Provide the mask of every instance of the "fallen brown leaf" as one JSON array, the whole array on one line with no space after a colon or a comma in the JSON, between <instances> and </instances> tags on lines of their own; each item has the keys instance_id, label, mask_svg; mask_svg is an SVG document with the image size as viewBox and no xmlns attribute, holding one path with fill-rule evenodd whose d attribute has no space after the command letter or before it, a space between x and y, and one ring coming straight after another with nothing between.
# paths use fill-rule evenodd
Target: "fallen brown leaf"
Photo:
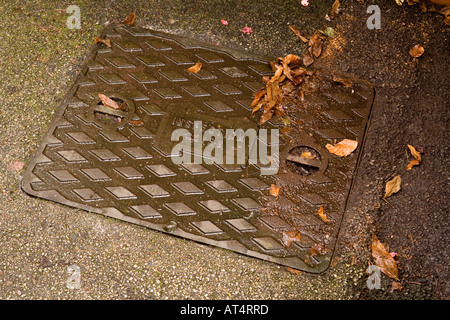
<instances>
[{"instance_id":1,"label":"fallen brown leaf","mask_svg":"<svg viewBox=\"0 0 450 320\"><path fill-rule=\"evenodd\" d=\"M130 12L126 19L123 21L121 22L126 25L130 25L130 26L134 24L135 16L136 18L135 12Z\"/></svg>"},{"instance_id":2,"label":"fallen brown leaf","mask_svg":"<svg viewBox=\"0 0 450 320\"><path fill-rule=\"evenodd\" d=\"M202 67L202 63L201 62L197 62L195 65L187 69L186 70L190 72L195 74L199 72L200 71Z\"/></svg>"},{"instance_id":3,"label":"fallen brown leaf","mask_svg":"<svg viewBox=\"0 0 450 320\"><path fill-rule=\"evenodd\" d=\"M301 239L300 233L296 230L292 231L287 231L283 232L282 241L286 249L288 249L292 243L293 242L299 242Z\"/></svg>"},{"instance_id":4,"label":"fallen brown leaf","mask_svg":"<svg viewBox=\"0 0 450 320\"><path fill-rule=\"evenodd\" d=\"M122 104L119 106L115 101L103 94L98 94L98 95L101 100L103 105L111 108L117 110L124 110L126 105L127 104Z\"/></svg>"},{"instance_id":5,"label":"fallen brown leaf","mask_svg":"<svg viewBox=\"0 0 450 320\"><path fill-rule=\"evenodd\" d=\"M325 207L321 206L318 211L317 214L321 217L323 221L329 223L327 222L331 222L330 221L324 212L324 208Z\"/></svg>"},{"instance_id":6,"label":"fallen brown leaf","mask_svg":"<svg viewBox=\"0 0 450 320\"><path fill-rule=\"evenodd\" d=\"M350 155L357 147L358 146L358 142L354 140L347 139L343 139L343 140L336 144L335 145L327 144L326 147L329 152L338 156L343 157Z\"/></svg>"},{"instance_id":7,"label":"fallen brown leaf","mask_svg":"<svg viewBox=\"0 0 450 320\"><path fill-rule=\"evenodd\" d=\"M299 28L294 25L289 25L290 30L303 42L306 43L308 43L309 40L303 36L302 36L300 31Z\"/></svg>"},{"instance_id":8,"label":"fallen brown leaf","mask_svg":"<svg viewBox=\"0 0 450 320\"><path fill-rule=\"evenodd\" d=\"M398 281L398 270L397 265L395 261L391 256L386 248L379 240L374 234L372 240L372 255L375 260L375 264L379 267L381 271L390 277Z\"/></svg>"},{"instance_id":9,"label":"fallen brown leaf","mask_svg":"<svg viewBox=\"0 0 450 320\"><path fill-rule=\"evenodd\" d=\"M330 14L330 18L333 19L337 16L339 12L340 2L339 0L335 0L332 6Z\"/></svg>"},{"instance_id":10,"label":"fallen brown leaf","mask_svg":"<svg viewBox=\"0 0 450 320\"><path fill-rule=\"evenodd\" d=\"M398 175L386 183L385 190L385 194L383 198L385 199L393 194L398 192L401 188L401 177L402 176Z\"/></svg>"},{"instance_id":11,"label":"fallen brown leaf","mask_svg":"<svg viewBox=\"0 0 450 320\"><path fill-rule=\"evenodd\" d=\"M421 153L414 148L413 146L408 144L409 145L407 145L411 153L414 158L414 160L413 160L407 165L406 170L411 170L412 167L420 164L421 160Z\"/></svg>"},{"instance_id":12,"label":"fallen brown leaf","mask_svg":"<svg viewBox=\"0 0 450 320\"><path fill-rule=\"evenodd\" d=\"M424 48L419 44L417 44L411 48L409 52L412 57L416 58L421 57L424 52Z\"/></svg>"},{"instance_id":13,"label":"fallen brown leaf","mask_svg":"<svg viewBox=\"0 0 450 320\"><path fill-rule=\"evenodd\" d=\"M269 191L272 196L278 197L281 187L276 186L275 184L271 184L270 189Z\"/></svg>"},{"instance_id":14,"label":"fallen brown leaf","mask_svg":"<svg viewBox=\"0 0 450 320\"><path fill-rule=\"evenodd\" d=\"M101 43L105 45L110 48L111 48L112 44L111 45L111 40L109 39L104 39L97 37L94 39L94 43L96 43L94 44Z\"/></svg>"}]
</instances>

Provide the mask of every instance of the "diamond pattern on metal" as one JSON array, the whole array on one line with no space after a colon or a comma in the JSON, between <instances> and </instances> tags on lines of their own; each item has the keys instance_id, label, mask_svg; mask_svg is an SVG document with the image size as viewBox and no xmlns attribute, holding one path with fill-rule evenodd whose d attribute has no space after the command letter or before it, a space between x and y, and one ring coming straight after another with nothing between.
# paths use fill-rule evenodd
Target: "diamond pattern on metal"
<instances>
[{"instance_id":1,"label":"diamond pattern on metal","mask_svg":"<svg viewBox=\"0 0 450 320\"><path fill-rule=\"evenodd\" d=\"M96 45L82 73L62 103L59 114L27 169L21 187L31 195L145 226L152 229L212 245L298 269L318 273L324 271L329 265L361 147L348 157L340 158L328 154L324 146L336 139L356 139L361 146L373 99L373 90L370 84L356 79L351 89L337 84L327 77L320 79L320 90L306 93L302 107L291 106L292 119L296 126L280 143L280 171L274 176L260 176L261 164L219 164L206 162L176 165L173 161L171 134L178 127L194 131L194 121L201 120L203 128L238 129L258 129L258 116L252 116L250 107L254 92L263 86L262 76L271 74L268 59L203 44L190 40L137 27L110 24L101 35L112 40L112 48ZM109 109L101 105L98 93L126 102L127 111ZM302 239L287 247L283 241L283 232L298 230ZM311 248L317 242L329 249L326 253L311 256ZM316 159L299 161L298 150L310 150ZM282 128L281 120L274 117L260 128ZM269 189L272 182L282 187L279 197L269 196ZM203 62L202 70L195 75L185 70L197 62ZM331 222L325 223L316 213L322 204Z\"/></svg>"}]
</instances>

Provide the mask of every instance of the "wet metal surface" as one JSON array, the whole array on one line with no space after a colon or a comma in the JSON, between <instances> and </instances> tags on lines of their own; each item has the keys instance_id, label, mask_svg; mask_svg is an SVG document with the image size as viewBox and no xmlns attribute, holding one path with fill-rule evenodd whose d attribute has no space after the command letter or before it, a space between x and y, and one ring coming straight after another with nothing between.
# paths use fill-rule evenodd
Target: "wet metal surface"
<instances>
[{"instance_id":1,"label":"wet metal surface","mask_svg":"<svg viewBox=\"0 0 450 320\"><path fill-rule=\"evenodd\" d=\"M276 176L262 176L259 165L173 164L171 134L177 128L193 129L195 121L202 121L203 128L258 129L258 116L251 117L250 105L254 93L263 86L262 76L271 74L267 59L201 44L185 39L140 28L110 25L102 35L112 41L112 48L99 45L94 49L84 70L63 102L59 114L27 169L21 187L31 195L138 224L160 231L310 272L321 272L329 266L337 235L360 152L373 98L373 89L369 84L356 80L351 89L337 84L326 77L320 78L318 89L306 94L301 108L293 108L291 115L296 128L280 141L280 170ZM359 148L351 155L344 158L333 156L324 148L326 144L344 138L359 140ZM116 110L102 106L98 93L105 94L119 103L126 102L127 110ZM283 239L283 232L299 230L301 241L295 241L287 248ZM282 122L273 117L262 128L283 128ZM268 194L272 182L282 187L278 199ZM185 70L199 61L204 64L196 75ZM316 214L323 205L330 222L325 222ZM311 160L301 157L302 152L310 152Z\"/></svg>"}]
</instances>

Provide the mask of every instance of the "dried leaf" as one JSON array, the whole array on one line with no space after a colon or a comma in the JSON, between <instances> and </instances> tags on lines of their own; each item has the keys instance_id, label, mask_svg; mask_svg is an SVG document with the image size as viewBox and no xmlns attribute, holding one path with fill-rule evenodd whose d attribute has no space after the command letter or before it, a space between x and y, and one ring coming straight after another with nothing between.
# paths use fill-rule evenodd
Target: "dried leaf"
<instances>
[{"instance_id":1,"label":"dried leaf","mask_svg":"<svg viewBox=\"0 0 450 320\"><path fill-rule=\"evenodd\" d=\"M129 120L128 122L133 125L142 125L143 123L143 121L141 120Z\"/></svg>"},{"instance_id":2,"label":"dried leaf","mask_svg":"<svg viewBox=\"0 0 450 320\"><path fill-rule=\"evenodd\" d=\"M188 71L195 74L199 72L200 71L202 67L202 63L197 61L195 65L190 67L191 68L185 69Z\"/></svg>"},{"instance_id":3,"label":"dried leaf","mask_svg":"<svg viewBox=\"0 0 450 320\"><path fill-rule=\"evenodd\" d=\"M419 44L417 44L411 48L409 52L412 57L416 58L421 57L424 52L424 48Z\"/></svg>"},{"instance_id":4,"label":"dried leaf","mask_svg":"<svg viewBox=\"0 0 450 320\"><path fill-rule=\"evenodd\" d=\"M124 110L124 105L119 106L116 102L105 95L103 94L98 94L98 95L101 100L103 105L111 108L117 110Z\"/></svg>"},{"instance_id":5,"label":"dried leaf","mask_svg":"<svg viewBox=\"0 0 450 320\"><path fill-rule=\"evenodd\" d=\"M312 153L311 155L311 152L306 151L302 153L301 156L301 157L309 159L315 159L315 157Z\"/></svg>"},{"instance_id":6,"label":"dried leaf","mask_svg":"<svg viewBox=\"0 0 450 320\"><path fill-rule=\"evenodd\" d=\"M346 139L344 139L335 145L327 144L326 147L329 152L338 156L343 157L350 155L357 147L358 146L358 142L354 140Z\"/></svg>"},{"instance_id":7,"label":"dried leaf","mask_svg":"<svg viewBox=\"0 0 450 320\"><path fill-rule=\"evenodd\" d=\"M402 176L398 175L386 183L384 199L392 195L393 194L398 192L401 188L401 177Z\"/></svg>"},{"instance_id":8,"label":"dried leaf","mask_svg":"<svg viewBox=\"0 0 450 320\"><path fill-rule=\"evenodd\" d=\"M330 221L324 212L324 208L325 207L321 206L318 211L317 214L321 217L323 221L329 223L327 222L331 222Z\"/></svg>"},{"instance_id":9,"label":"dried leaf","mask_svg":"<svg viewBox=\"0 0 450 320\"><path fill-rule=\"evenodd\" d=\"M283 232L282 241L286 249L287 249L291 246L292 242L299 242L301 239L300 233L296 230L292 231L287 231Z\"/></svg>"},{"instance_id":10,"label":"dried leaf","mask_svg":"<svg viewBox=\"0 0 450 320\"><path fill-rule=\"evenodd\" d=\"M414 148L413 146L408 144L409 145L407 145L411 153L414 158L414 160L413 160L407 165L406 170L411 170L412 167L420 164L421 160L421 153Z\"/></svg>"},{"instance_id":11,"label":"dried leaf","mask_svg":"<svg viewBox=\"0 0 450 320\"><path fill-rule=\"evenodd\" d=\"M287 269L290 273L298 275L302 273L300 270L294 269L290 267L287 268Z\"/></svg>"},{"instance_id":12,"label":"dried leaf","mask_svg":"<svg viewBox=\"0 0 450 320\"><path fill-rule=\"evenodd\" d=\"M333 28L332 27L328 27L322 31L319 31L323 34L331 38L334 38L335 36L335 32Z\"/></svg>"},{"instance_id":13,"label":"dried leaf","mask_svg":"<svg viewBox=\"0 0 450 320\"><path fill-rule=\"evenodd\" d=\"M121 22L126 25L130 25L130 26L134 24L135 16L136 18L135 12L130 12L127 18L123 21Z\"/></svg>"},{"instance_id":14,"label":"dried leaf","mask_svg":"<svg viewBox=\"0 0 450 320\"><path fill-rule=\"evenodd\" d=\"M311 51L310 46L303 57L303 64L307 67L314 63L314 60L313 55Z\"/></svg>"},{"instance_id":15,"label":"dried leaf","mask_svg":"<svg viewBox=\"0 0 450 320\"><path fill-rule=\"evenodd\" d=\"M281 187L276 186L275 184L271 184L270 189L269 191L272 196L278 197Z\"/></svg>"},{"instance_id":16,"label":"dried leaf","mask_svg":"<svg viewBox=\"0 0 450 320\"><path fill-rule=\"evenodd\" d=\"M112 44L111 45L111 40L109 39L104 39L97 37L94 40L94 42L95 44L100 43L104 44L108 47L111 48Z\"/></svg>"},{"instance_id":17,"label":"dried leaf","mask_svg":"<svg viewBox=\"0 0 450 320\"><path fill-rule=\"evenodd\" d=\"M340 2L339 0L335 0L332 6L330 14L331 19L333 19L337 16L339 12Z\"/></svg>"},{"instance_id":18,"label":"dried leaf","mask_svg":"<svg viewBox=\"0 0 450 320\"><path fill-rule=\"evenodd\" d=\"M308 43L309 40L303 36L302 36L300 31L299 28L294 25L289 25L290 30L303 42L306 43Z\"/></svg>"},{"instance_id":19,"label":"dried leaf","mask_svg":"<svg viewBox=\"0 0 450 320\"><path fill-rule=\"evenodd\" d=\"M14 171L19 172L24 168L25 164L25 163L21 161L16 160L14 161L13 161L11 165L10 164L9 168Z\"/></svg>"},{"instance_id":20,"label":"dried leaf","mask_svg":"<svg viewBox=\"0 0 450 320\"><path fill-rule=\"evenodd\" d=\"M311 52L315 58L319 57L322 51L322 43L321 45L322 40L321 36L319 32L317 32L310 38L309 43L309 45L311 49Z\"/></svg>"},{"instance_id":21,"label":"dried leaf","mask_svg":"<svg viewBox=\"0 0 450 320\"><path fill-rule=\"evenodd\" d=\"M372 255L375 259L375 263L380 269L384 273L390 277L398 281L398 270L397 265L395 261L391 256L386 248L379 240L374 234L372 240Z\"/></svg>"},{"instance_id":22,"label":"dried leaf","mask_svg":"<svg viewBox=\"0 0 450 320\"><path fill-rule=\"evenodd\" d=\"M274 110L270 109L265 109L264 107L264 111L263 114L260 119L259 124L261 125L265 123L267 121L271 119L274 113Z\"/></svg>"}]
</instances>

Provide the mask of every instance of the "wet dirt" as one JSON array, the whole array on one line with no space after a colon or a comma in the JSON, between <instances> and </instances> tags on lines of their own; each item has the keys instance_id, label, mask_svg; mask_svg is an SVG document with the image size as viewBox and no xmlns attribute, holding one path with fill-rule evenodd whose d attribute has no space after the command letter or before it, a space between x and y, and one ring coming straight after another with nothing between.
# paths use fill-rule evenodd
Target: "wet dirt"
<instances>
[{"instance_id":1,"label":"wet dirt","mask_svg":"<svg viewBox=\"0 0 450 320\"><path fill-rule=\"evenodd\" d=\"M365 9L375 1L363 4L354 2L345 5L336 21L336 38L332 39L324 55L319 63L331 69L352 73L371 82L375 87L376 93L371 124L368 131L366 143L347 211L346 222L343 226L339 242L340 250L354 256L352 262L366 267L373 262L370 256L370 235L374 232L389 248L390 252L395 252L403 289L390 292L390 279L383 277L385 290L368 290L365 283L361 283L361 299L427 299L449 299L448 269L449 251L448 187L449 167L448 128L450 91L449 78L449 27L444 24L442 16L430 12L424 13L416 6L397 6L394 1L377 2L381 13L381 29L368 29L365 22L369 16ZM386 201L382 200L385 182L399 174L403 178L402 189ZM423 162L418 166L407 172L406 167L412 157L407 148L407 144L423 148ZM419 43L426 49L422 57L415 59L409 55L409 49Z\"/></svg>"}]
</instances>

